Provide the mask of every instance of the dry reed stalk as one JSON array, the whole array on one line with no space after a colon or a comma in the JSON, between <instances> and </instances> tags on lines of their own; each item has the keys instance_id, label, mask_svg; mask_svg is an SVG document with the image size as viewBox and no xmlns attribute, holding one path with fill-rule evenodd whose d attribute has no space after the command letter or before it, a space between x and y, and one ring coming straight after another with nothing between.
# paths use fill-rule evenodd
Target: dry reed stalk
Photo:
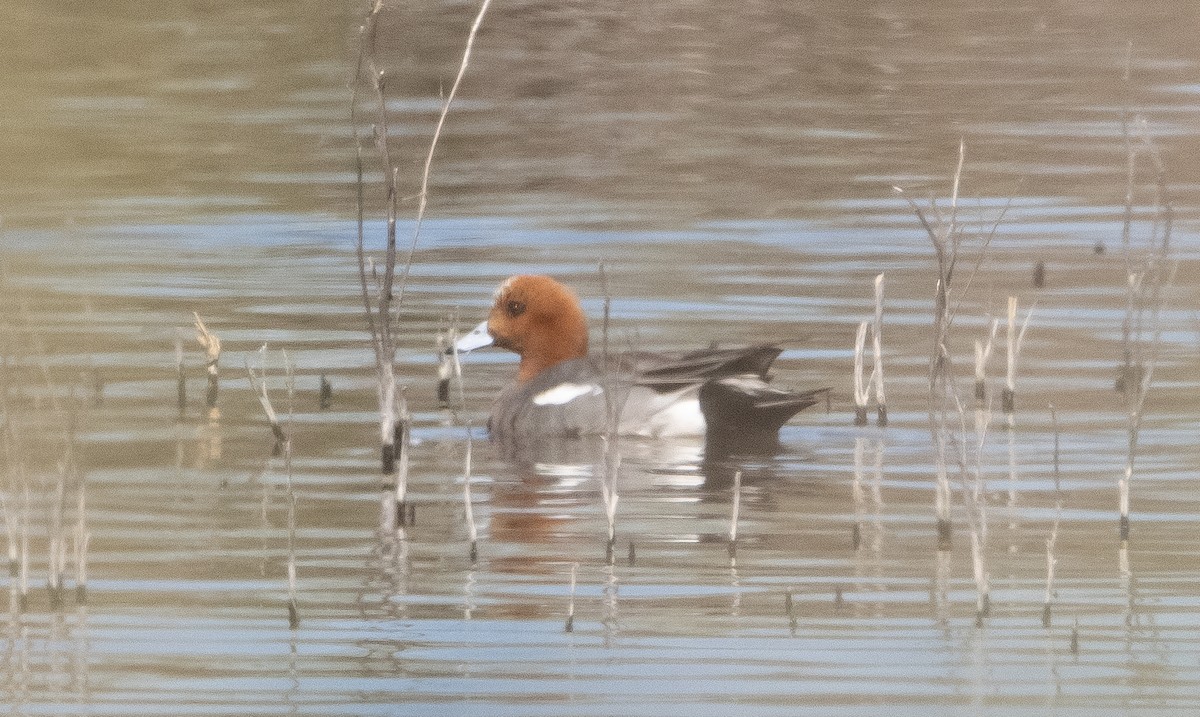
<instances>
[{"instance_id":1,"label":"dry reed stalk","mask_svg":"<svg viewBox=\"0 0 1200 717\"><path fill-rule=\"evenodd\" d=\"M1011 198L987 231L982 231L979 253L963 287L953 292L960 297L954 308L950 304L951 287L966 235L958 220L959 191L965 159L965 142L961 141L952 182L949 215L944 217L934 204L935 221L931 222L925 212L899 187L892 187L911 207L934 247L937 266L937 275L934 294L933 331L929 367L929 402L928 417L929 429L935 448L935 509L937 517L939 549L949 550L951 534L950 509L950 489L946 464L949 425L948 416L957 402L949 337L954 318L987 253L990 244L1011 204Z\"/></svg>"},{"instance_id":2,"label":"dry reed stalk","mask_svg":"<svg viewBox=\"0 0 1200 717\"><path fill-rule=\"evenodd\" d=\"M287 568L288 590L288 615L289 627L294 630L299 627L300 621L297 596L297 566L296 562L297 500L293 480L293 467L292 462L293 448L295 381L294 367L284 349L283 356L287 402L287 417L286 428L283 433L284 458L288 504L287 525Z\"/></svg>"},{"instance_id":3,"label":"dry reed stalk","mask_svg":"<svg viewBox=\"0 0 1200 717\"><path fill-rule=\"evenodd\" d=\"M1134 470L1146 398L1152 382L1161 347L1162 315L1166 309L1164 295L1174 284L1178 262L1167 263L1173 224L1173 206L1167 182L1165 165L1145 119L1139 116L1133 118L1140 140L1136 148L1132 142L1127 109L1122 118L1122 131L1126 146L1128 165L1125 214L1122 237L1127 277L1126 313L1123 322L1123 365L1116 387L1125 394L1127 414L1127 459L1123 477L1118 481L1120 521L1119 528L1122 542L1129 538L1129 492ZM1154 188L1152 194L1152 220L1148 248L1138 261L1134 260L1132 242L1133 207L1137 157L1143 152L1149 157L1154 171ZM1126 82L1128 86L1128 66L1131 60L1127 57Z\"/></svg>"},{"instance_id":4,"label":"dry reed stalk","mask_svg":"<svg viewBox=\"0 0 1200 717\"><path fill-rule=\"evenodd\" d=\"M65 545L63 525L63 512L67 475L67 466L60 461L53 495L48 506L47 533L48 540L47 557L47 587L51 609L56 611L63 605L63 572L65 565Z\"/></svg>"},{"instance_id":5,"label":"dry reed stalk","mask_svg":"<svg viewBox=\"0 0 1200 717\"><path fill-rule=\"evenodd\" d=\"M734 476L734 480L729 531L728 534L728 546L730 555L733 556L736 552L738 528L741 499L741 494L742 474L741 470L737 470Z\"/></svg>"},{"instance_id":6,"label":"dry reed stalk","mask_svg":"<svg viewBox=\"0 0 1200 717\"><path fill-rule=\"evenodd\" d=\"M16 508L10 501L10 497L16 493L18 485L18 476L23 474L23 464L18 454L16 429L11 394L10 371L10 341L11 328L5 321L3 334L4 340L3 348L0 352L0 411L4 418L0 430L0 444L3 448L5 485L0 489L0 518L4 522L7 539L7 557L10 577L16 577L18 573L19 550L18 545L18 533L19 515Z\"/></svg>"},{"instance_id":7,"label":"dry reed stalk","mask_svg":"<svg viewBox=\"0 0 1200 717\"><path fill-rule=\"evenodd\" d=\"M987 565L987 553L989 530L987 504L986 469L986 442L991 420L992 412L990 404L986 409L976 414L975 435L975 463L971 472L973 480L969 491L964 491L971 543L973 573L977 594L977 625L990 613L990 575ZM959 456L960 468L965 475L966 452L965 443L965 409L955 394L963 439Z\"/></svg>"},{"instance_id":8,"label":"dry reed stalk","mask_svg":"<svg viewBox=\"0 0 1200 717\"><path fill-rule=\"evenodd\" d=\"M883 313L884 305L884 274L880 273L875 279L875 315L872 333L873 355L873 365L872 374L877 412L877 426L884 427L888 422L888 417L883 375L882 342Z\"/></svg>"},{"instance_id":9,"label":"dry reed stalk","mask_svg":"<svg viewBox=\"0 0 1200 717\"><path fill-rule=\"evenodd\" d=\"M86 513L86 484L81 480L77 488L76 517L76 524L73 535L74 551L76 598L76 603L81 605L86 602L87 570L87 556L90 543L91 535L87 528Z\"/></svg>"},{"instance_id":10,"label":"dry reed stalk","mask_svg":"<svg viewBox=\"0 0 1200 717\"><path fill-rule=\"evenodd\" d=\"M569 633L573 632L577 574L579 563L572 563L571 568L568 611L564 627L564 631Z\"/></svg>"},{"instance_id":11,"label":"dry reed stalk","mask_svg":"<svg viewBox=\"0 0 1200 717\"><path fill-rule=\"evenodd\" d=\"M975 340L975 389L974 394L977 401L982 402L986 399L987 393L986 388L987 368L994 346L994 341L1000 324L994 319L989 322L989 332L986 342Z\"/></svg>"},{"instance_id":12,"label":"dry reed stalk","mask_svg":"<svg viewBox=\"0 0 1200 717\"><path fill-rule=\"evenodd\" d=\"M1129 536L1130 484L1133 476L1140 438L1140 431L1144 417L1145 402L1152 384L1161 346L1161 317L1164 307L1159 306L1156 301L1152 319L1153 329L1149 355L1143 358L1139 353L1139 364L1142 369L1142 375L1133 392L1126 390L1127 402L1127 458L1123 477L1118 481L1120 521L1119 530L1122 541L1127 541ZM1166 288L1173 286L1178 266L1175 261L1166 280Z\"/></svg>"},{"instance_id":13,"label":"dry reed stalk","mask_svg":"<svg viewBox=\"0 0 1200 717\"><path fill-rule=\"evenodd\" d=\"M420 191L418 197L418 209L414 225L412 240L407 261L399 286L398 301L402 296L409 273L428 199L428 188L433 158L440 136L450 109L467 70L476 37L491 0L483 0L469 31L458 72L449 92L446 96L436 125L424 163Z\"/></svg>"},{"instance_id":14,"label":"dry reed stalk","mask_svg":"<svg viewBox=\"0 0 1200 717\"><path fill-rule=\"evenodd\" d=\"M18 581L20 595L19 602L22 611L27 609L30 579L30 540L32 501L29 485L26 480L23 487L24 503L22 511L20 534L20 563Z\"/></svg>"},{"instance_id":15,"label":"dry reed stalk","mask_svg":"<svg viewBox=\"0 0 1200 717\"><path fill-rule=\"evenodd\" d=\"M206 405L210 412L216 407L219 387L219 361L221 353L221 344L219 339L216 335L209 331L197 313L193 313L197 341L206 354L206 372L208 380L208 387L206 395Z\"/></svg>"},{"instance_id":16,"label":"dry reed stalk","mask_svg":"<svg viewBox=\"0 0 1200 717\"><path fill-rule=\"evenodd\" d=\"M416 215L407 256L398 280L396 276L397 265L396 220L398 197L398 169L388 146L388 129L384 76L377 64L375 54L379 15L383 7L382 0L376 0L361 31L358 77L368 68L376 99L377 124L375 128L375 142L384 165L384 175L388 177L386 257L382 279L372 270L377 290L374 315L368 283L364 244L362 143L359 137L357 114L359 84L357 80L351 102L351 118L355 141L358 184L358 227L357 252L362 296L376 362L381 431L381 460L383 472L390 475L394 469L394 437L396 419L395 340L392 330L394 312L403 302L428 201L429 183L433 158L451 106L465 75L478 31L490 2L484 0L469 32L456 78L444 102L424 161Z\"/></svg>"},{"instance_id":17,"label":"dry reed stalk","mask_svg":"<svg viewBox=\"0 0 1200 717\"><path fill-rule=\"evenodd\" d=\"M1137 170L1137 153L1130 134L1132 43L1128 41L1122 77L1123 98L1121 116L1121 132L1126 161L1126 175L1121 240L1123 257L1127 276L1126 309L1122 324L1122 348L1123 358L1122 367L1116 383L1117 391L1124 391L1126 385L1137 382L1132 345L1132 326L1136 295L1131 282L1135 274L1132 253L1132 233L1134 210L1134 189Z\"/></svg>"},{"instance_id":18,"label":"dry reed stalk","mask_svg":"<svg viewBox=\"0 0 1200 717\"><path fill-rule=\"evenodd\" d=\"M436 396L439 403L444 407L448 407L450 402L450 392L453 370L451 354L456 352L448 331L444 326L436 333L435 346L437 358L437 383Z\"/></svg>"},{"instance_id":19,"label":"dry reed stalk","mask_svg":"<svg viewBox=\"0 0 1200 717\"><path fill-rule=\"evenodd\" d=\"M450 343L451 373L455 387L458 400L456 408L462 409L465 405L465 388L460 354L458 348L458 343L460 336L458 313L456 309L451 315L450 336Z\"/></svg>"},{"instance_id":20,"label":"dry reed stalk","mask_svg":"<svg viewBox=\"0 0 1200 717\"><path fill-rule=\"evenodd\" d=\"M397 448L398 458L396 468L395 491L395 517L397 526L404 526L409 523L410 513L415 515L415 507L408 504L407 495L411 447L412 416L408 408L406 390L402 387L398 397L399 413L396 429L397 434L394 443Z\"/></svg>"},{"instance_id":21,"label":"dry reed stalk","mask_svg":"<svg viewBox=\"0 0 1200 717\"><path fill-rule=\"evenodd\" d=\"M864 358L866 337L871 325L866 321L861 321L857 329L853 359L853 376L855 411L854 425L859 426L868 425L868 403L870 395L870 386L874 380L874 374L864 381Z\"/></svg>"},{"instance_id":22,"label":"dry reed stalk","mask_svg":"<svg viewBox=\"0 0 1200 717\"><path fill-rule=\"evenodd\" d=\"M357 192L357 230L356 253L359 273L361 297L375 361L377 402L379 409L381 470L384 475L390 475L394 470L395 397L396 393L395 364L396 344L392 333L393 313L393 284L396 259L396 220L398 196L398 173L387 142L389 136L383 75L376 64L375 45L379 15L383 7L382 0L376 0L362 29L357 72L351 103L351 120L356 152ZM374 128L375 145L383 163L383 173L387 179L386 198L387 220L384 276L380 278L373 261L367 257L365 247L364 215L363 150L358 128L358 95L364 64L370 71L370 81L376 96L377 123ZM374 300L369 285L368 276L374 286Z\"/></svg>"},{"instance_id":23,"label":"dry reed stalk","mask_svg":"<svg viewBox=\"0 0 1200 717\"><path fill-rule=\"evenodd\" d=\"M319 375L319 389L318 406L320 410L326 410L332 407L333 393L332 385L325 374Z\"/></svg>"},{"instance_id":24,"label":"dry reed stalk","mask_svg":"<svg viewBox=\"0 0 1200 717\"><path fill-rule=\"evenodd\" d=\"M1055 570L1057 565L1056 548L1063 506L1063 497L1060 479L1060 433L1057 415L1054 405L1050 403L1049 408L1051 415L1054 439L1053 458L1053 472L1056 496L1054 521L1046 542L1046 550L1047 572L1042 619L1043 627L1051 627L1051 611L1052 601L1056 593L1054 589Z\"/></svg>"},{"instance_id":25,"label":"dry reed stalk","mask_svg":"<svg viewBox=\"0 0 1200 717\"><path fill-rule=\"evenodd\" d=\"M470 484L472 469L472 439L469 426L467 426L467 442L464 463L463 488L464 517L468 532L469 548L469 557L472 563L476 563L477 555L477 529L473 512L470 490Z\"/></svg>"},{"instance_id":26,"label":"dry reed stalk","mask_svg":"<svg viewBox=\"0 0 1200 717\"><path fill-rule=\"evenodd\" d=\"M1018 299L1014 296L1009 296L1007 305L1006 362L1006 383L1002 393L1002 411L1007 414L1012 414L1015 409L1015 391L1018 359L1023 345L1024 338L1034 311L1036 307L1036 301L1027 312L1018 332L1017 325L1017 313Z\"/></svg>"},{"instance_id":27,"label":"dry reed stalk","mask_svg":"<svg viewBox=\"0 0 1200 717\"><path fill-rule=\"evenodd\" d=\"M267 344L264 343L257 352L259 356L260 365L257 377L247 355L245 359L245 366L251 386L268 420L275 442L273 455L279 455L283 450L288 438L282 427L269 397L266 384L267 373L266 362Z\"/></svg>"},{"instance_id":28,"label":"dry reed stalk","mask_svg":"<svg viewBox=\"0 0 1200 717\"><path fill-rule=\"evenodd\" d=\"M187 398L186 375L184 361L183 338L180 331L177 329L175 337L175 352L177 372L177 406L180 417L186 413Z\"/></svg>"},{"instance_id":29,"label":"dry reed stalk","mask_svg":"<svg viewBox=\"0 0 1200 717\"><path fill-rule=\"evenodd\" d=\"M855 518L852 530L852 549L857 552L861 546L862 525L864 521L865 507L865 494L862 486L866 439L860 436L855 438L854 461L852 476L852 497Z\"/></svg>"},{"instance_id":30,"label":"dry reed stalk","mask_svg":"<svg viewBox=\"0 0 1200 717\"><path fill-rule=\"evenodd\" d=\"M10 577L15 577L19 560L18 537L18 519L14 508L8 498L8 489L15 485L10 469L8 482L4 490L0 490L0 517L4 522L7 541L6 548Z\"/></svg>"},{"instance_id":31,"label":"dry reed stalk","mask_svg":"<svg viewBox=\"0 0 1200 717\"><path fill-rule=\"evenodd\" d=\"M621 455L614 439L609 436L603 436L602 440L604 448L600 476L601 490L607 525L606 559L612 563L615 543L615 518L619 495L617 484L621 462Z\"/></svg>"},{"instance_id":32,"label":"dry reed stalk","mask_svg":"<svg viewBox=\"0 0 1200 717\"><path fill-rule=\"evenodd\" d=\"M606 559L610 567L614 561L616 511L619 500L618 484L621 462L620 439L620 422L628 392L622 388L620 375L624 367L624 357L618 357L614 362L610 348L611 291L606 267L602 262L598 267L604 299L602 325L602 350L603 394L605 402L605 433L603 437L603 455L600 473L601 487L607 523Z\"/></svg>"}]
</instances>

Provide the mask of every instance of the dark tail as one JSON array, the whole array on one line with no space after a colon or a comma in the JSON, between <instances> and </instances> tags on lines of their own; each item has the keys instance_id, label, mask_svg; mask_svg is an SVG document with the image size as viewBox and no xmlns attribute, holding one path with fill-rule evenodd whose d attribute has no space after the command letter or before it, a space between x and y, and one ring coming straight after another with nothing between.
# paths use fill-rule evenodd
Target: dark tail
<instances>
[{"instance_id":1,"label":"dark tail","mask_svg":"<svg viewBox=\"0 0 1200 717\"><path fill-rule=\"evenodd\" d=\"M778 430L796 413L825 400L830 389L826 388L797 392L772 387L756 374L745 374L706 382L701 388L699 394L700 407L705 418L708 450L726 452L760 452L778 446Z\"/></svg>"}]
</instances>

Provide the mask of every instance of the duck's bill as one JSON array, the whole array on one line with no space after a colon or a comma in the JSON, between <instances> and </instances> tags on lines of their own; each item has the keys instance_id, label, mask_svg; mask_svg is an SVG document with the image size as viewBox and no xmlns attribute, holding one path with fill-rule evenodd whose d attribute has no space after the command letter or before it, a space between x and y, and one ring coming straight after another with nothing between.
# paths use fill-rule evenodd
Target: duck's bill
<instances>
[{"instance_id":1,"label":"duck's bill","mask_svg":"<svg viewBox=\"0 0 1200 717\"><path fill-rule=\"evenodd\" d=\"M468 333L460 338L454 345L453 350L459 353L465 353L477 349L486 347L493 344L493 338L488 331L488 322L485 320Z\"/></svg>"}]
</instances>

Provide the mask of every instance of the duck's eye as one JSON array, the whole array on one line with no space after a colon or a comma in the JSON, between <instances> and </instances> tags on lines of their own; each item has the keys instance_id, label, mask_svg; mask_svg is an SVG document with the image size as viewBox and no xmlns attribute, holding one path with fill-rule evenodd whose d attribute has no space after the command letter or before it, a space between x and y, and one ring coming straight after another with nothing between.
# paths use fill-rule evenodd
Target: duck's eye
<instances>
[{"instance_id":1,"label":"duck's eye","mask_svg":"<svg viewBox=\"0 0 1200 717\"><path fill-rule=\"evenodd\" d=\"M526 309L526 305L522 302L513 300L508 302L506 307L508 313L512 318L516 318L522 315Z\"/></svg>"}]
</instances>

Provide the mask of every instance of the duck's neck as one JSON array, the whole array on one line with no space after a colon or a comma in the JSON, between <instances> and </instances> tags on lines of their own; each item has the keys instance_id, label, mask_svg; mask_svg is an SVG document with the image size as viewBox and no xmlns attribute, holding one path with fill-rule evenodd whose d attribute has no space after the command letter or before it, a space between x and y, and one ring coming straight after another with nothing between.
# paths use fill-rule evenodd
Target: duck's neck
<instances>
[{"instance_id":1,"label":"duck's neck","mask_svg":"<svg viewBox=\"0 0 1200 717\"><path fill-rule=\"evenodd\" d=\"M580 312L557 324L538 333L527 342L522 351L518 379L521 383L530 380L542 372L564 361L586 357L588 349L588 338L586 320Z\"/></svg>"}]
</instances>

